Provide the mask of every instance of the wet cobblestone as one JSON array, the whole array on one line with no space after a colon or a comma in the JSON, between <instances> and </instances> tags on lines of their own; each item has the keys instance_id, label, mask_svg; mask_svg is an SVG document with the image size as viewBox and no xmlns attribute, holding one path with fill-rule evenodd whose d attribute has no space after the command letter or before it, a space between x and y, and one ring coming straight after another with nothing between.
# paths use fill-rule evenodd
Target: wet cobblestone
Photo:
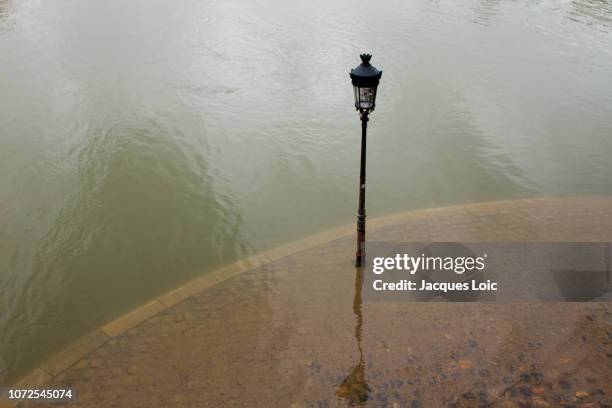
<instances>
[{"instance_id":1,"label":"wet cobblestone","mask_svg":"<svg viewBox=\"0 0 612 408\"><path fill-rule=\"evenodd\" d=\"M355 270L350 261L355 245L351 235L276 260L226 280L166 309L96 348L51 380L56 387L72 386L78 391L78 402L52 407L302 407L370 406L375 407L612 407L612 309L609 304L535 303L500 304L392 303L362 304L356 317L355 300ZM567 241L612 241L612 199L535 200L460 207L409 216L370 231L368 239L392 241L428 240Z\"/></svg>"}]
</instances>

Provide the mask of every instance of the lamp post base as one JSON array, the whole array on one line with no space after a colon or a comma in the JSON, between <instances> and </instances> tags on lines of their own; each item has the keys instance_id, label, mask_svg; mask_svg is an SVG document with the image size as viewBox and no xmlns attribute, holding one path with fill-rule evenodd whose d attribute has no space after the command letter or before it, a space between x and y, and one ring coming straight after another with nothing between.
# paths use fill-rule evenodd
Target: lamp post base
<instances>
[{"instance_id":1,"label":"lamp post base","mask_svg":"<svg viewBox=\"0 0 612 408\"><path fill-rule=\"evenodd\" d=\"M364 262L364 254L358 251L356 252L355 265L357 267L362 267Z\"/></svg>"},{"instance_id":2,"label":"lamp post base","mask_svg":"<svg viewBox=\"0 0 612 408\"><path fill-rule=\"evenodd\" d=\"M356 259L355 263L357 267L361 267L365 262L365 232L366 220L365 209L360 208L357 219L357 238Z\"/></svg>"}]
</instances>

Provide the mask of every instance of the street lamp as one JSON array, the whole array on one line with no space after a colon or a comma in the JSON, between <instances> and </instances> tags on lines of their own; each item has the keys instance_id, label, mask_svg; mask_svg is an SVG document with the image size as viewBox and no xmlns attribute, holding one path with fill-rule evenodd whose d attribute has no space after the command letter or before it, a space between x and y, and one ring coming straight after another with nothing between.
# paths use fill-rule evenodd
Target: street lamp
<instances>
[{"instance_id":1,"label":"street lamp","mask_svg":"<svg viewBox=\"0 0 612 408\"><path fill-rule=\"evenodd\" d=\"M374 110L378 84L383 73L370 64L371 54L360 54L362 64L351 70L350 75L354 87L355 107L359 112L362 123L361 157L360 172L359 206L357 220L357 235L356 266L361 267L364 260L365 250L365 225L366 221L365 206L365 186L366 152L366 137L368 117L370 112Z\"/></svg>"}]
</instances>

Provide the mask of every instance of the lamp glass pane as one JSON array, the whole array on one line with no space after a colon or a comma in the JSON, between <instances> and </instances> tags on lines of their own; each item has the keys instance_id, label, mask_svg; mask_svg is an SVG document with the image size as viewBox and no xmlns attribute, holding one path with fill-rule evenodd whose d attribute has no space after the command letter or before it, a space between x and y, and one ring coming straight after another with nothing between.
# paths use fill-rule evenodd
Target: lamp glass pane
<instances>
[{"instance_id":1,"label":"lamp glass pane","mask_svg":"<svg viewBox=\"0 0 612 408\"><path fill-rule=\"evenodd\" d=\"M358 106L363 109L371 109L374 105L375 92L376 88L374 87L363 87L359 89L359 102Z\"/></svg>"}]
</instances>

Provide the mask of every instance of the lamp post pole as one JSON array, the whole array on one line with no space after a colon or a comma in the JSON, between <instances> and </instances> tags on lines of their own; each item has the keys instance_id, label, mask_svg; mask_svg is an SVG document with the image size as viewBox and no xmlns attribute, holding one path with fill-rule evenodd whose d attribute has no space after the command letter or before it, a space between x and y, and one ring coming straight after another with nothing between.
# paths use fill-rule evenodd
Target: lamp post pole
<instances>
[{"instance_id":1,"label":"lamp post pole","mask_svg":"<svg viewBox=\"0 0 612 408\"><path fill-rule=\"evenodd\" d=\"M369 119L369 113L374 110L377 91L382 72L370 64L371 54L360 54L361 64L355 68L351 70L350 75L354 89L355 103L355 108L359 112L362 125L361 151L360 170L359 203L357 218L357 244L355 265L360 268L365 260L365 232L366 222L365 199L366 165L367 125Z\"/></svg>"},{"instance_id":2,"label":"lamp post pole","mask_svg":"<svg viewBox=\"0 0 612 408\"><path fill-rule=\"evenodd\" d=\"M369 112L366 110L361 110L360 115L362 126L361 151L360 170L359 203L357 219L357 240L356 259L355 263L357 267L361 267L364 259L366 223L365 201L366 173L366 156L367 134L367 124L369 120Z\"/></svg>"}]
</instances>

